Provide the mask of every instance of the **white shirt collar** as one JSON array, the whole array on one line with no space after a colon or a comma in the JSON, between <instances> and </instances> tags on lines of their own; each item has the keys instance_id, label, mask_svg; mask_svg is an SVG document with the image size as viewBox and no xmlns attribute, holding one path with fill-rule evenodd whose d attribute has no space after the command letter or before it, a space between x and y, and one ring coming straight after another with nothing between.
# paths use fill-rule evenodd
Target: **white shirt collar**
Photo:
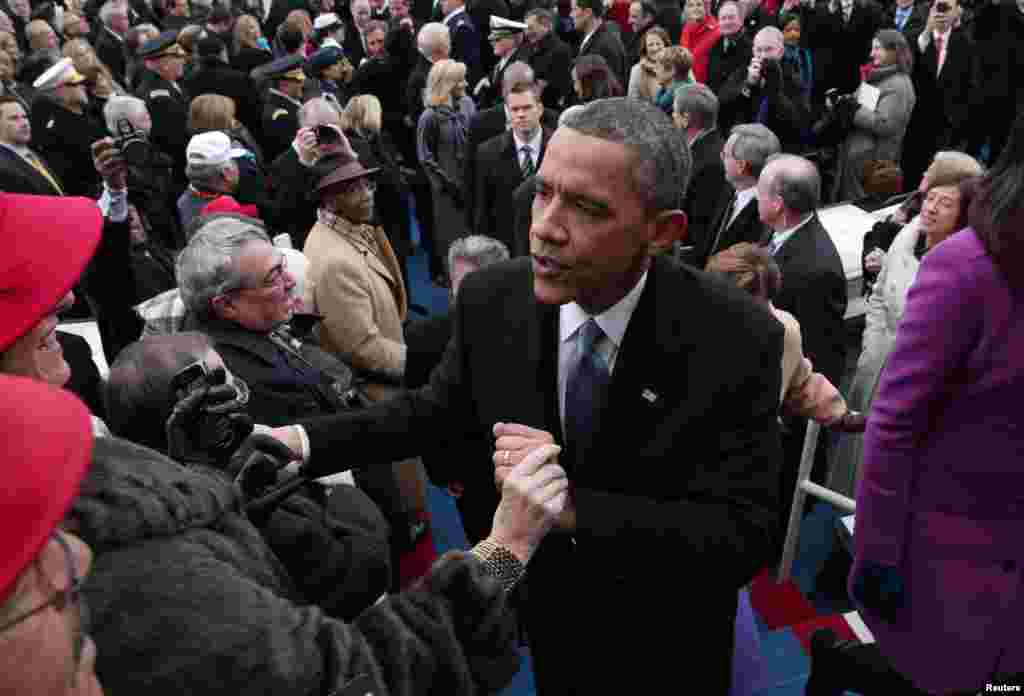
<instances>
[{"instance_id":1,"label":"white shirt collar","mask_svg":"<svg viewBox=\"0 0 1024 696\"><path fill-rule=\"evenodd\" d=\"M618 302L603 312L593 317L602 330L615 346L616 351L621 346L630 319L638 303L647 279L648 273L646 270L634 287ZM591 316L579 305L575 301L560 307L560 342L564 343L569 340L574 339L579 329Z\"/></svg>"},{"instance_id":2,"label":"white shirt collar","mask_svg":"<svg viewBox=\"0 0 1024 696\"><path fill-rule=\"evenodd\" d=\"M443 23L447 24L448 21L459 14L465 12L465 5L454 10L447 15L443 19Z\"/></svg>"},{"instance_id":3,"label":"white shirt collar","mask_svg":"<svg viewBox=\"0 0 1024 696\"><path fill-rule=\"evenodd\" d=\"M531 148L531 156L535 162L540 153L542 141L542 135L543 129L539 126L535 135L530 141L526 142L521 141L515 131L512 132L518 160L523 147L527 145Z\"/></svg>"},{"instance_id":4,"label":"white shirt collar","mask_svg":"<svg viewBox=\"0 0 1024 696\"><path fill-rule=\"evenodd\" d=\"M730 223L734 220L739 213L743 211L750 201L756 199L757 195L757 186L752 186L747 189L736 192L736 203Z\"/></svg>"},{"instance_id":5,"label":"white shirt collar","mask_svg":"<svg viewBox=\"0 0 1024 696\"><path fill-rule=\"evenodd\" d=\"M118 40L119 42L124 43L124 38L116 33L107 26L103 25L104 30L111 36Z\"/></svg>"},{"instance_id":6,"label":"white shirt collar","mask_svg":"<svg viewBox=\"0 0 1024 696\"><path fill-rule=\"evenodd\" d=\"M776 254L781 246L800 229L814 218L814 214L813 213L804 220L792 227L782 231L774 231L771 239L772 243L776 245Z\"/></svg>"},{"instance_id":7,"label":"white shirt collar","mask_svg":"<svg viewBox=\"0 0 1024 696\"><path fill-rule=\"evenodd\" d=\"M695 135L693 139L689 144L691 148L696 144L703 138L716 129L714 128L709 128L702 130Z\"/></svg>"},{"instance_id":8,"label":"white shirt collar","mask_svg":"<svg viewBox=\"0 0 1024 696\"><path fill-rule=\"evenodd\" d=\"M588 33L584 38L580 44L581 48L587 46L588 43L601 26L601 22L597 22L595 28Z\"/></svg>"},{"instance_id":9,"label":"white shirt collar","mask_svg":"<svg viewBox=\"0 0 1024 696\"><path fill-rule=\"evenodd\" d=\"M948 41L947 40L952 30L952 26L944 32L933 31L933 38L941 38L943 41L943 45L944 47L948 45Z\"/></svg>"}]
</instances>

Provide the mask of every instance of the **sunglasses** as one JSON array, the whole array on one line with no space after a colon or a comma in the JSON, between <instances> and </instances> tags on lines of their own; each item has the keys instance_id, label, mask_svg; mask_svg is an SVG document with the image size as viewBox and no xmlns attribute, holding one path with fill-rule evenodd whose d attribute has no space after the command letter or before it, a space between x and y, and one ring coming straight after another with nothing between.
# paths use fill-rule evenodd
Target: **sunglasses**
<instances>
[{"instance_id":1,"label":"sunglasses","mask_svg":"<svg viewBox=\"0 0 1024 696\"><path fill-rule=\"evenodd\" d=\"M56 541L64 553L69 581L67 589L57 591L48 601L35 608L17 616L0 626L0 633L5 631L52 607L58 612L62 612L68 607L77 604L85 578L79 574L74 554L63 535L55 532L51 536L52 540Z\"/></svg>"}]
</instances>

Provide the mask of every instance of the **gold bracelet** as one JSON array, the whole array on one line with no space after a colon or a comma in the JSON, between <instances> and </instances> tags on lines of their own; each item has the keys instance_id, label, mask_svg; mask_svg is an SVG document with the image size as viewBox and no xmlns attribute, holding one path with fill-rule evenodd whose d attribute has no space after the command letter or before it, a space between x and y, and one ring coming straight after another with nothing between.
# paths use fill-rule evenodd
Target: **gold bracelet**
<instances>
[{"instance_id":1,"label":"gold bracelet","mask_svg":"<svg viewBox=\"0 0 1024 696\"><path fill-rule=\"evenodd\" d=\"M525 571L525 567L514 554L510 552L507 548L489 540L483 540L470 549L469 553L481 561L487 574L497 579L505 591L510 591L522 577Z\"/></svg>"}]
</instances>

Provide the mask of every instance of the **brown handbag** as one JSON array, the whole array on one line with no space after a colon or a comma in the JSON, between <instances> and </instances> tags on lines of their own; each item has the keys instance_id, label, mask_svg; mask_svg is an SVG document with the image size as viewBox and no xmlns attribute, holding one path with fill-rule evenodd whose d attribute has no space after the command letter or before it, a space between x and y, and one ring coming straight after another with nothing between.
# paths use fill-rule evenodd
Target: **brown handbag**
<instances>
[{"instance_id":1,"label":"brown handbag","mask_svg":"<svg viewBox=\"0 0 1024 696\"><path fill-rule=\"evenodd\" d=\"M898 161L883 159L873 159L867 161L864 166L862 175L863 189L868 196L883 197L893 196L903 192L903 174Z\"/></svg>"}]
</instances>

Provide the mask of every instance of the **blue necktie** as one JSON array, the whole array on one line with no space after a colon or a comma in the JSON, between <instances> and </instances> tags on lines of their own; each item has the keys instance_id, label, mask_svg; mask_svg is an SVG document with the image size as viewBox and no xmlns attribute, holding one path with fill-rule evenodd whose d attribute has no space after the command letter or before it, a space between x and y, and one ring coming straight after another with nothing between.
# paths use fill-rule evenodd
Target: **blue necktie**
<instances>
[{"instance_id":1,"label":"blue necktie","mask_svg":"<svg viewBox=\"0 0 1024 696\"><path fill-rule=\"evenodd\" d=\"M610 377L609 367L596 348L598 342L605 334L592 317L579 330L577 336L578 360L568 375L565 406L565 431L567 443L573 448L577 463L585 461L585 452L592 444L600 428L599 423L600 414L606 400Z\"/></svg>"}]
</instances>

